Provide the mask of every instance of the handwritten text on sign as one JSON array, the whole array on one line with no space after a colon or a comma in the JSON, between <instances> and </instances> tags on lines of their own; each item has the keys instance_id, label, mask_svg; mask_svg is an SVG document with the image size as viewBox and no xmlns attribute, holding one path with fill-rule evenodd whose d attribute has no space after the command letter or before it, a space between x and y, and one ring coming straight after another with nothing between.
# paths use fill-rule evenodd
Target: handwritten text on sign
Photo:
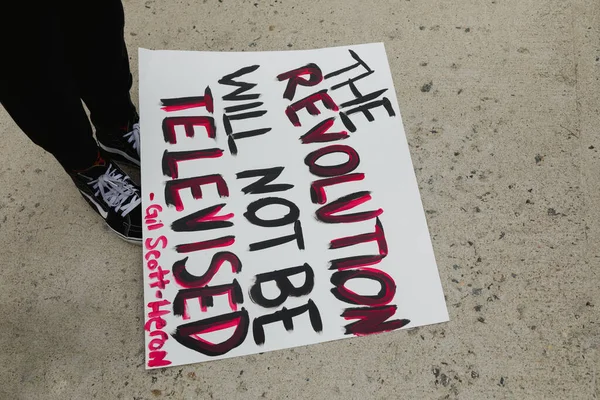
<instances>
[{"instance_id":1,"label":"handwritten text on sign","mask_svg":"<svg viewBox=\"0 0 600 400\"><path fill-rule=\"evenodd\" d=\"M140 52L140 92L142 127L142 171L145 212L145 277L147 367L152 368L243 355L354 336L372 334L447 320L446 309L383 46L377 44L312 51L257 53Z\"/></svg>"}]
</instances>

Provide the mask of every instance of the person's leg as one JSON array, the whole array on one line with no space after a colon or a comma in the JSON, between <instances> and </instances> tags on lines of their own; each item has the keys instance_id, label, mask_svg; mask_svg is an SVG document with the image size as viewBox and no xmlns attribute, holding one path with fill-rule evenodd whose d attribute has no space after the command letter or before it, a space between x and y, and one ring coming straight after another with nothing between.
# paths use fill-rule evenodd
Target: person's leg
<instances>
[{"instance_id":1,"label":"person's leg","mask_svg":"<svg viewBox=\"0 0 600 400\"><path fill-rule=\"evenodd\" d=\"M116 160L139 166L139 118L135 108L130 99L130 92L132 81L127 50L124 39L124 11L120 0L90 0L76 5L78 11L88 17L70 21L66 25L71 31L69 45L73 64L77 66L77 79L82 98L90 111L92 121L96 129L96 134L100 147Z\"/></svg>"},{"instance_id":2,"label":"person's leg","mask_svg":"<svg viewBox=\"0 0 600 400\"><path fill-rule=\"evenodd\" d=\"M98 154L98 147L93 137L92 130L82 105L71 67L65 57L64 39L56 8L42 5L26 10L19 10L13 13L5 13L0 24L0 30L3 38L3 59L0 65L0 102L21 129L28 135L31 140L49 152L68 170L87 168L93 164Z\"/></svg>"},{"instance_id":3,"label":"person's leg","mask_svg":"<svg viewBox=\"0 0 600 400\"><path fill-rule=\"evenodd\" d=\"M94 126L109 129L117 128L127 124L131 118L137 117L136 110L130 99L130 92L132 81L127 50L124 40L124 11L120 0L91 0L77 3L73 5L77 14L85 17L65 21L65 27L68 33L68 41L70 60L72 64L76 66L76 76L81 96L91 113L91 119ZM71 18L69 14L65 14L63 18Z\"/></svg>"},{"instance_id":4,"label":"person's leg","mask_svg":"<svg viewBox=\"0 0 600 400\"><path fill-rule=\"evenodd\" d=\"M3 57L0 67L0 102L23 131L35 142L54 155L69 174L82 195L90 205L120 237L131 242L142 243L141 204L139 187L112 161L101 156L90 125L82 104L80 89L75 74L78 66L71 62L65 36L78 33L65 31L65 21L61 18L73 11L61 2L34 4L19 2L14 6L22 9L4 13L0 19L0 35L4 38ZM86 14L76 14L75 19Z\"/></svg>"}]
</instances>

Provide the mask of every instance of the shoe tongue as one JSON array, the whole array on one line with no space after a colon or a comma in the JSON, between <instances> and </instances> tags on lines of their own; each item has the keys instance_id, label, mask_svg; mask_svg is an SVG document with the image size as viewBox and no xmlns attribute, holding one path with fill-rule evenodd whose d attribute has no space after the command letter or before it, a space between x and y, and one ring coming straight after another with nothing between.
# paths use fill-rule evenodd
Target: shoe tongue
<instances>
[{"instance_id":1,"label":"shoe tongue","mask_svg":"<svg viewBox=\"0 0 600 400\"><path fill-rule=\"evenodd\" d=\"M103 165L95 165L83 171L78 172L77 174L82 177L91 180L93 180L97 179L106 172L108 168L108 164L106 163Z\"/></svg>"},{"instance_id":2,"label":"shoe tongue","mask_svg":"<svg viewBox=\"0 0 600 400\"><path fill-rule=\"evenodd\" d=\"M126 123L120 125L119 129L120 129L123 134L127 134L133 130L133 126L134 124L139 123L139 117L136 112L136 114L129 119Z\"/></svg>"},{"instance_id":3,"label":"shoe tongue","mask_svg":"<svg viewBox=\"0 0 600 400\"><path fill-rule=\"evenodd\" d=\"M107 171L109 164L99 153L95 162L92 166L85 170L77 171L77 174L82 177L92 180L96 179Z\"/></svg>"}]
</instances>

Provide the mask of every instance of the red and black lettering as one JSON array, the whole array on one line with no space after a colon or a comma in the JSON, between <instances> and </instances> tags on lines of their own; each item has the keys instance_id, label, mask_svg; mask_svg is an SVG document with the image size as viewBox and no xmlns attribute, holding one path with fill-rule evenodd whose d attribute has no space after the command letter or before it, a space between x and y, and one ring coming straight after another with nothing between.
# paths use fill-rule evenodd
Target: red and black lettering
<instances>
[{"instance_id":1,"label":"red and black lettering","mask_svg":"<svg viewBox=\"0 0 600 400\"><path fill-rule=\"evenodd\" d=\"M307 304L305 305L290 309L283 307L281 310L269 315L262 316L254 319L253 324L253 332L254 340L257 345L263 345L265 342L265 336L264 325L270 324L276 322L283 322L284 328L289 332L293 331L294 327L293 318L308 312L311 325L315 332L322 332L323 326L321 317L317 306L312 300L308 300Z\"/></svg>"},{"instance_id":2,"label":"red and black lettering","mask_svg":"<svg viewBox=\"0 0 600 400\"><path fill-rule=\"evenodd\" d=\"M278 307L284 303L288 297L300 297L310 294L314 286L314 270L306 263L303 265L256 275L254 283L249 292L251 300L255 303L263 307L268 308ZM262 284L273 281L281 292L276 298L272 299L265 298L262 288ZM299 274L304 274L304 283L299 287L294 286L288 277Z\"/></svg>"},{"instance_id":3,"label":"red and black lettering","mask_svg":"<svg viewBox=\"0 0 600 400\"><path fill-rule=\"evenodd\" d=\"M235 72L224 76L224 77L217 82L223 85L238 87L234 91L222 97L223 100L228 101L237 101L254 100L259 98L261 94L243 94L252 89L258 84L252 83L236 81L235 79L255 71L261 66L257 65L251 66L242 68Z\"/></svg>"},{"instance_id":4,"label":"red and black lettering","mask_svg":"<svg viewBox=\"0 0 600 400\"><path fill-rule=\"evenodd\" d=\"M302 109L306 109L309 114L314 116L321 114L320 110L316 106L315 102L321 101L326 108L333 111L339 111L339 107L337 105L327 92L327 88L294 103L287 107L285 112L292 124L297 127L301 126L297 112Z\"/></svg>"},{"instance_id":5,"label":"red and black lettering","mask_svg":"<svg viewBox=\"0 0 600 400\"><path fill-rule=\"evenodd\" d=\"M260 117L266 114L268 112L265 110L260 110L258 111L253 111L249 112L225 115L223 120L226 132L232 132L232 129L230 121L239 120L251 119Z\"/></svg>"},{"instance_id":6,"label":"red and black lettering","mask_svg":"<svg viewBox=\"0 0 600 400\"><path fill-rule=\"evenodd\" d=\"M370 70L366 72L355 77L349 78L349 79L338 84L332 86L331 89L333 91L345 86L349 86L355 97L359 97L362 95L361 94L354 83L360 80L369 76L375 72L374 70Z\"/></svg>"},{"instance_id":7,"label":"red and black lettering","mask_svg":"<svg viewBox=\"0 0 600 400\"><path fill-rule=\"evenodd\" d=\"M235 140L238 139L247 138L262 135L270 132L273 128L259 128L261 129L256 129L239 132L233 133L232 131L227 134L228 138L228 147L232 155L237 155L238 151L237 144L236 146ZM224 122L226 117L224 116Z\"/></svg>"},{"instance_id":8,"label":"red and black lettering","mask_svg":"<svg viewBox=\"0 0 600 400\"><path fill-rule=\"evenodd\" d=\"M249 251L256 251L278 246L291 242L295 240L298 248L299 249L304 251L305 247L303 233L300 220L296 220L294 223L294 232L293 234L280 237L250 244Z\"/></svg>"},{"instance_id":9,"label":"red and black lettering","mask_svg":"<svg viewBox=\"0 0 600 400\"><path fill-rule=\"evenodd\" d=\"M186 288L199 288L208 284L220 269L222 265L226 262L230 264L232 272L238 274L242 269L242 262L234 253L225 251L226 252L218 252L213 256L208 269L203 275L199 276L193 275L188 272L186 266L189 257L187 257L174 263L172 269L173 277L179 286Z\"/></svg>"},{"instance_id":10,"label":"red and black lettering","mask_svg":"<svg viewBox=\"0 0 600 400\"><path fill-rule=\"evenodd\" d=\"M264 227L278 227L287 225L297 221L300 215L300 210L294 203L286 199L275 197L267 197L255 201L249 204L244 215L248 221L254 225ZM287 214L279 218L273 219L263 219L258 216L258 212L265 207L271 206L269 205L280 205L288 208Z\"/></svg>"},{"instance_id":11,"label":"red and black lettering","mask_svg":"<svg viewBox=\"0 0 600 400\"><path fill-rule=\"evenodd\" d=\"M227 114L241 112L239 111L244 111L262 106L265 103L261 102L252 102L250 103L242 104L231 106L229 106L224 108L224 112Z\"/></svg>"},{"instance_id":12,"label":"red and black lettering","mask_svg":"<svg viewBox=\"0 0 600 400\"><path fill-rule=\"evenodd\" d=\"M385 88L368 94L363 96L359 91L353 94L357 95L355 99L341 104L340 107L345 108L366 103L372 100L374 100L380 96L389 89ZM355 82L352 79L351 82Z\"/></svg>"},{"instance_id":13,"label":"red and black lettering","mask_svg":"<svg viewBox=\"0 0 600 400\"><path fill-rule=\"evenodd\" d=\"M252 137L265 134L269 132L273 128L263 128L239 132L234 133L231 123L231 121L236 120L240 120L252 118L257 118L267 113L266 110L251 112L239 114L223 114L223 122L226 133L230 139L236 139Z\"/></svg>"},{"instance_id":14,"label":"red and black lettering","mask_svg":"<svg viewBox=\"0 0 600 400\"><path fill-rule=\"evenodd\" d=\"M323 79L322 73L319 67L314 63L310 63L303 67L298 68L278 75L277 78L280 81L288 80L286 88L282 97L289 100L293 100L298 85L310 87L319 84ZM303 76L308 75L308 79Z\"/></svg>"},{"instance_id":15,"label":"red and black lettering","mask_svg":"<svg viewBox=\"0 0 600 400\"><path fill-rule=\"evenodd\" d=\"M234 132L232 125L232 121L247 120L262 117L267 113L267 110L262 110L248 111L262 106L263 102L254 101L249 103L225 107L225 112L223 116L223 124L227 137L228 147L231 154L238 155L238 147L235 140L262 135L270 132L272 128L264 128L252 129L239 132ZM244 94L256 87L257 83L242 82L234 79L255 71L259 68L259 64L242 68L237 71L222 78L219 83L225 85L237 87L234 91L221 98L226 101L238 101L255 100L260 97L260 93Z\"/></svg>"},{"instance_id":16,"label":"red and black lettering","mask_svg":"<svg viewBox=\"0 0 600 400\"><path fill-rule=\"evenodd\" d=\"M201 186L209 184L216 184L217 190L220 197L229 197L229 192L228 187L222 176L218 174L168 181L165 184L165 203L172 206L174 205L177 211L183 211L184 208L179 191L183 189L191 189L192 194L194 199L202 199L202 191Z\"/></svg>"},{"instance_id":17,"label":"red and black lettering","mask_svg":"<svg viewBox=\"0 0 600 400\"><path fill-rule=\"evenodd\" d=\"M341 183L357 181L363 180L365 176L364 173L352 173L346 175L338 176L327 178L322 179L312 182L310 191L311 195L311 199L313 203L318 204L325 204L327 201L327 197L324 188L328 186L336 185Z\"/></svg>"},{"instance_id":18,"label":"red and black lettering","mask_svg":"<svg viewBox=\"0 0 600 400\"><path fill-rule=\"evenodd\" d=\"M393 300L396 292L396 286L394 280L387 274L377 269L371 268L363 268L355 270L343 270L334 273L331 278L331 283L335 286L331 291L334 296L339 300L350 304L363 305L374 307L386 305ZM373 295L365 295L359 294L347 288L346 283L353 279L367 279L375 281L379 283L381 288L377 294Z\"/></svg>"},{"instance_id":19,"label":"red and black lettering","mask_svg":"<svg viewBox=\"0 0 600 400\"><path fill-rule=\"evenodd\" d=\"M395 330L403 327L409 324L411 320L405 319L399 319L388 321L387 320L394 315L397 309L396 305L387 305L389 306L375 307L355 308L347 309L340 315L347 320L358 319L358 321L346 325L346 334L352 334L358 336L362 336Z\"/></svg>"},{"instance_id":20,"label":"red and black lettering","mask_svg":"<svg viewBox=\"0 0 600 400\"><path fill-rule=\"evenodd\" d=\"M215 138L216 134L216 127L214 122L214 118L203 116L181 116L177 117L166 117L163 121L163 133L165 142L172 144L176 144L177 140L175 128L177 126L184 126L185 132L187 137L194 137L194 127L199 126L205 128L209 138Z\"/></svg>"},{"instance_id":21,"label":"red and black lettering","mask_svg":"<svg viewBox=\"0 0 600 400\"><path fill-rule=\"evenodd\" d=\"M259 194L286 191L294 187L292 184L269 184L280 176L284 169L284 167L273 167L273 168L249 170L241 172L236 174L237 179L242 179L254 177L261 177L260 179L242 189L243 194Z\"/></svg>"},{"instance_id":22,"label":"red and black lettering","mask_svg":"<svg viewBox=\"0 0 600 400\"><path fill-rule=\"evenodd\" d=\"M309 167L309 171L314 175L322 177L329 177L343 175L353 171L357 168L360 163L360 159L358 154L354 148L346 145L331 145L315 150L307 155L304 162ZM330 166L322 166L317 164L317 162L321 157L334 153L341 153L345 154L349 157L344 163Z\"/></svg>"},{"instance_id":23,"label":"red and black lettering","mask_svg":"<svg viewBox=\"0 0 600 400\"><path fill-rule=\"evenodd\" d=\"M363 113L363 114L369 122L374 122L374 117L370 110L374 108L380 107L384 107L390 117L395 116L395 112L391 103L388 98L383 98L383 99L371 102L371 103L361 105L351 110L344 112L340 112L340 116L345 126L349 131L354 132L356 131L356 127L354 123L350 119L349 115L359 112Z\"/></svg>"},{"instance_id":24,"label":"red and black lettering","mask_svg":"<svg viewBox=\"0 0 600 400\"><path fill-rule=\"evenodd\" d=\"M223 150L216 148L187 151L174 151L164 150L162 161L162 170L164 175L174 179L178 178L178 163L182 161L198 160L207 158L212 159L221 157L223 154Z\"/></svg>"},{"instance_id":25,"label":"red and black lettering","mask_svg":"<svg viewBox=\"0 0 600 400\"><path fill-rule=\"evenodd\" d=\"M213 100L212 93L209 86L205 90L204 96L186 97L165 99L161 99L161 109L168 112L179 111L188 109L201 107L205 107L208 112L212 114L214 110Z\"/></svg>"},{"instance_id":26,"label":"red and black lettering","mask_svg":"<svg viewBox=\"0 0 600 400\"><path fill-rule=\"evenodd\" d=\"M325 75L323 78L328 79L349 71L360 66L362 66L365 70L369 71L373 71L372 70L353 50L349 50L349 52L351 56L356 62L356 63L344 68L335 71Z\"/></svg>"},{"instance_id":27,"label":"red and black lettering","mask_svg":"<svg viewBox=\"0 0 600 400\"><path fill-rule=\"evenodd\" d=\"M201 251L216 248L227 247L233 245L235 242L235 236L230 235L215 239L190 243L177 245L176 244L175 248L178 253L187 253Z\"/></svg>"},{"instance_id":28,"label":"red and black lettering","mask_svg":"<svg viewBox=\"0 0 600 400\"><path fill-rule=\"evenodd\" d=\"M177 342L190 349L208 356L217 356L225 354L242 344L247 336L249 325L249 318L248 313L243 307L240 311L234 312L182 325L178 327L172 336ZM202 338L200 335L207 333L224 330L232 327L236 327L230 338L221 343L216 344Z\"/></svg>"},{"instance_id":29,"label":"red and black lettering","mask_svg":"<svg viewBox=\"0 0 600 400\"><path fill-rule=\"evenodd\" d=\"M356 256L344 258L339 259L331 260L329 270L344 270L354 268L358 268L375 265L381 262L386 256L384 255L363 255L359 256Z\"/></svg>"},{"instance_id":30,"label":"red and black lettering","mask_svg":"<svg viewBox=\"0 0 600 400\"><path fill-rule=\"evenodd\" d=\"M376 241L379 247L379 253L384 256L388 254L388 248L384 230L383 231L383 226L379 218L377 216L376 220L375 231L372 233L368 233L347 237L332 240L330 243L330 249L335 249L352 246L363 243L367 243L372 241Z\"/></svg>"},{"instance_id":31,"label":"red and black lettering","mask_svg":"<svg viewBox=\"0 0 600 400\"><path fill-rule=\"evenodd\" d=\"M348 134L346 131L336 132L328 132L333 125L335 120L334 116L319 123L305 134L299 138L303 144L329 142L338 140L342 140L348 138Z\"/></svg>"},{"instance_id":32,"label":"red and black lettering","mask_svg":"<svg viewBox=\"0 0 600 400\"><path fill-rule=\"evenodd\" d=\"M208 207L176 220L171 225L172 230L178 232L188 232L210 230L223 228L233 226L233 222L227 221L235 216L231 213L220 216L216 216L226 204L224 203L213 206Z\"/></svg>"},{"instance_id":33,"label":"red and black lettering","mask_svg":"<svg viewBox=\"0 0 600 400\"><path fill-rule=\"evenodd\" d=\"M362 66L366 72L330 87L332 91L337 90L345 86L349 87L355 99L343 103L339 106L345 111L340 112L340 116L346 128L351 132L355 132L357 128L349 116L360 111L370 123L375 120L370 110L374 108L383 106L386 110L389 116L395 116L395 112L389 99L385 97L378 99L389 89L385 88L363 95L356 85L357 82L370 76L374 72L353 50L349 51L356 63L326 75L326 79L345 73L355 68ZM353 106L357 107L347 111L345 109Z\"/></svg>"},{"instance_id":34,"label":"red and black lettering","mask_svg":"<svg viewBox=\"0 0 600 400\"><path fill-rule=\"evenodd\" d=\"M369 191L361 191L340 198L318 209L316 212L317 219L322 222L329 223L350 223L363 221L375 218L383 213L383 209L380 208L376 210L340 215L334 215L334 214L351 209L372 199Z\"/></svg>"},{"instance_id":35,"label":"red and black lettering","mask_svg":"<svg viewBox=\"0 0 600 400\"><path fill-rule=\"evenodd\" d=\"M227 294L231 310L237 311L237 304L241 304L244 300L242 291L238 281L234 279L232 283L220 285L186 289L179 290L173 301L173 314L176 316L181 316L185 319L189 319L187 300L198 299L200 303L201 311L206 312L208 307L214 307L214 296Z\"/></svg>"}]
</instances>

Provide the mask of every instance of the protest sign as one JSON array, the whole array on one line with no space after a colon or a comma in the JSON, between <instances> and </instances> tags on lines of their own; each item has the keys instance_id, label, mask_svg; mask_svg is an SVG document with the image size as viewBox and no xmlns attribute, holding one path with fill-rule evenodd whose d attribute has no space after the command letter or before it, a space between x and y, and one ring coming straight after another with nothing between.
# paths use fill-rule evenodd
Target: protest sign
<instances>
[{"instance_id":1,"label":"protest sign","mask_svg":"<svg viewBox=\"0 0 600 400\"><path fill-rule=\"evenodd\" d=\"M144 219L144 291L147 369L226 358L448 321L447 311L385 51L381 43L354 46L302 51L231 53L140 50L140 91L142 179Z\"/></svg>"}]
</instances>

